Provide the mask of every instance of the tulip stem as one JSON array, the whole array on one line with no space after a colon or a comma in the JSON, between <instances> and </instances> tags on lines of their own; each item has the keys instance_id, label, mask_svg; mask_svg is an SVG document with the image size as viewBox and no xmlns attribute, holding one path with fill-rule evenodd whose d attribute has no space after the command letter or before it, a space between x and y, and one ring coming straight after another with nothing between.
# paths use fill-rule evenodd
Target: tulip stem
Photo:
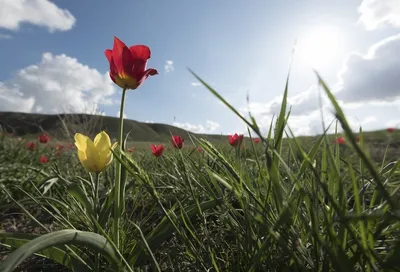
<instances>
[{"instance_id":1,"label":"tulip stem","mask_svg":"<svg viewBox=\"0 0 400 272\"><path fill-rule=\"evenodd\" d=\"M116 176L114 196L114 215L113 226L114 242L119 249L119 231L120 213L121 201L120 197L121 183L121 168L122 170L121 164L117 161L116 170ZM121 150L123 150L123 130L124 114L124 110L126 93L127 89L125 87L122 92L122 95L120 108L119 125L118 144Z\"/></svg>"},{"instance_id":2,"label":"tulip stem","mask_svg":"<svg viewBox=\"0 0 400 272\"><path fill-rule=\"evenodd\" d=\"M93 178L92 174L91 176L92 180L92 184L94 185L94 217L97 222L99 220L100 208L99 191L100 173L95 173ZM101 257L99 253L98 252L95 256L95 271L100 271L100 259ZM95 233L99 233L99 230L96 224L96 222L94 222L94 231Z\"/></svg>"}]
</instances>

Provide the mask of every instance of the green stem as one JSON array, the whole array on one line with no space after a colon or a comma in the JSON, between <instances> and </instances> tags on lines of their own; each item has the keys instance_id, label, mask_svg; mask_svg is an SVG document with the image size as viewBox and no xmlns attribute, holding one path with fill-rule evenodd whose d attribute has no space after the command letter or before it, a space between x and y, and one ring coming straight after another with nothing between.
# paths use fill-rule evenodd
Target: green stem
<instances>
[{"instance_id":1,"label":"green stem","mask_svg":"<svg viewBox=\"0 0 400 272\"><path fill-rule=\"evenodd\" d=\"M94 173L94 179L92 175L91 174L92 179L92 183L94 186L94 197L93 201L94 205L94 218L97 222L99 220L100 210L99 191L100 173ZM95 255L95 271L100 271L100 259L101 257L99 253L98 253L96 254ZM99 230L96 224L96 222L94 222L94 231L95 233L99 233Z\"/></svg>"},{"instance_id":2,"label":"green stem","mask_svg":"<svg viewBox=\"0 0 400 272\"><path fill-rule=\"evenodd\" d=\"M114 242L117 248L119 248L119 237L120 207L120 203L121 175L121 164L117 162L116 169L116 175L114 195L114 211L113 230ZM124 117L123 119L125 102L126 93L127 89L125 87L122 92L121 104L120 106L119 129L118 140L118 144L121 149L123 149L123 125Z\"/></svg>"},{"instance_id":3,"label":"green stem","mask_svg":"<svg viewBox=\"0 0 400 272\"><path fill-rule=\"evenodd\" d=\"M99 217L100 208L99 197L99 187L100 177L100 173L95 173L94 182L94 205L95 217L97 221ZM95 227L96 229L96 226Z\"/></svg>"}]
</instances>

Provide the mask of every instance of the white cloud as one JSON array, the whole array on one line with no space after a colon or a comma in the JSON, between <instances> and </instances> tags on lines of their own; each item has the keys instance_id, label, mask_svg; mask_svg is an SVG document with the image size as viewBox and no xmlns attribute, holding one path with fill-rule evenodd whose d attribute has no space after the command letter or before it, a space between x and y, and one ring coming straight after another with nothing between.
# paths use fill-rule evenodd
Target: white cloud
<instances>
[{"instance_id":1,"label":"white cloud","mask_svg":"<svg viewBox=\"0 0 400 272\"><path fill-rule=\"evenodd\" d=\"M154 121L150 120L147 120L143 122L147 123L156 123Z\"/></svg>"},{"instance_id":2,"label":"white cloud","mask_svg":"<svg viewBox=\"0 0 400 272\"><path fill-rule=\"evenodd\" d=\"M208 132L212 132L214 131L220 127L219 123L215 122L216 121L207 120L206 123L206 129Z\"/></svg>"},{"instance_id":3,"label":"white cloud","mask_svg":"<svg viewBox=\"0 0 400 272\"><path fill-rule=\"evenodd\" d=\"M395 119L391 120L390 119L387 123L386 121L386 126L387 128L391 127L396 128L400 128L400 119Z\"/></svg>"},{"instance_id":4,"label":"white cloud","mask_svg":"<svg viewBox=\"0 0 400 272\"><path fill-rule=\"evenodd\" d=\"M0 39L10 39L13 37L11 35L5 34L1 34L0 32Z\"/></svg>"},{"instance_id":5,"label":"white cloud","mask_svg":"<svg viewBox=\"0 0 400 272\"><path fill-rule=\"evenodd\" d=\"M359 7L358 10L360 14L359 22L364 24L367 30L373 30L378 28L386 24L389 24L395 27L400 27L400 0L364 0Z\"/></svg>"},{"instance_id":6,"label":"white cloud","mask_svg":"<svg viewBox=\"0 0 400 272\"><path fill-rule=\"evenodd\" d=\"M166 60L164 67L164 69L166 73L174 71L174 64L172 60Z\"/></svg>"},{"instance_id":7,"label":"white cloud","mask_svg":"<svg viewBox=\"0 0 400 272\"><path fill-rule=\"evenodd\" d=\"M220 127L220 126L217 122L208 120L207 119L206 124L204 127L202 124L196 125L188 123L189 122L183 123L178 122L174 121L172 125L186 130L195 133L211 133Z\"/></svg>"},{"instance_id":8,"label":"white cloud","mask_svg":"<svg viewBox=\"0 0 400 272\"><path fill-rule=\"evenodd\" d=\"M203 85L199 82L191 82L191 86L196 87L202 86Z\"/></svg>"},{"instance_id":9,"label":"white cloud","mask_svg":"<svg viewBox=\"0 0 400 272\"><path fill-rule=\"evenodd\" d=\"M336 95L338 99L348 102L358 103L368 101L374 102L385 101L392 101L400 96L400 59L395 57L400 54L400 35L396 35L385 39L371 46L365 56L358 53L354 53L347 59L343 68L339 73L339 89Z\"/></svg>"},{"instance_id":10,"label":"white cloud","mask_svg":"<svg viewBox=\"0 0 400 272\"><path fill-rule=\"evenodd\" d=\"M118 117L119 119L120 115L120 111L118 111L116 115L116 117ZM123 117L125 119L127 119L127 116L124 112Z\"/></svg>"},{"instance_id":11,"label":"white cloud","mask_svg":"<svg viewBox=\"0 0 400 272\"><path fill-rule=\"evenodd\" d=\"M45 113L78 112L92 112L100 104L106 105L112 103L111 97L115 92L114 85L109 77L108 73L102 74L98 71L80 63L74 58L69 57L63 54L54 56L50 53L44 53L40 62L34 65L31 65L18 71L13 78L0 83L0 111L38 112Z\"/></svg>"},{"instance_id":12,"label":"white cloud","mask_svg":"<svg viewBox=\"0 0 400 272\"><path fill-rule=\"evenodd\" d=\"M47 28L50 32L59 31L66 31L71 29L75 25L76 19L68 10L60 8L52 2L45 0L1 0L0 5L0 28L4 28L10 30L17 31L22 23L28 23Z\"/></svg>"},{"instance_id":13,"label":"white cloud","mask_svg":"<svg viewBox=\"0 0 400 272\"><path fill-rule=\"evenodd\" d=\"M196 125L188 123L182 123L174 121L172 125L186 130L191 132L198 133L204 133L205 130L203 125Z\"/></svg>"}]
</instances>

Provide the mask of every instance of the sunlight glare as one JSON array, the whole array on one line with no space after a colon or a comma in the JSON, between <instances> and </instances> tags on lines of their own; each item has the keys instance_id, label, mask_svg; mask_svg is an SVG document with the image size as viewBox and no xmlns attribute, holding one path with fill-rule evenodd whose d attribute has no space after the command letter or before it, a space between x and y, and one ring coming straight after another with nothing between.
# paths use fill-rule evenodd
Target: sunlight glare
<instances>
[{"instance_id":1,"label":"sunlight glare","mask_svg":"<svg viewBox=\"0 0 400 272\"><path fill-rule=\"evenodd\" d=\"M299 59L301 63L316 69L324 67L329 67L329 63L336 58L341 49L343 42L343 35L339 29L332 27L320 26L308 30L303 36L299 37L296 47L295 58Z\"/></svg>"}]
</instances>

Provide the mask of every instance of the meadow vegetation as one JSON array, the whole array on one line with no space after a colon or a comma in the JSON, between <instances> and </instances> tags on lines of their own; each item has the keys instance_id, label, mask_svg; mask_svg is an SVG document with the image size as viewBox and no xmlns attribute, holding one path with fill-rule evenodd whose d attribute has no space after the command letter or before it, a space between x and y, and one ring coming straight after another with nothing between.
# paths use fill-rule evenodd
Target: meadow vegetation
<instances>
[{"instance_id":1,"label":"meadow vegetation","mask_svg":"<svg viewBox=\"0 0 400 272\"><path fill-rule=\"evenodd\" d=\"M3 249L0 271L12 271L17 267L27 270L40 261L41 268L77 271L349 271L395 271L400 269L400 178L398 145L400 138L396 130L366 133L351 130L340 107L324 82L317 74L320 85L335 110L337 121L324 127L334 126L343 132L329 135L325 133L315 137L295 137L287 123L291 113L287 106L288 83L284 91L281 111L273 122L267 135L262 134L253 116L243 117L210 86L195 74L196 78L247 126L253 138L226 137L224 142L178 131L171 131L169 137L159 138L157 142L138 143L128 140L132 133L116 133L118 146L114 147L105 132L97 137L92 148L85 135L75 137L75 146L88 157L86 162L72 144L43 135L37 139L12 137L3 133L0 139L0 207L1 221L0 242ZM160 154L148 146L164 142L165 148ZM102 160L91 159L95 148ZM128 132L120 125L116 132ZM182 145L179 139L170 136L179 136L185 139ZM113 161L107 161L112 152ZM33 254L39 256L29 260Z\"/></svg>"}]
</instances>

